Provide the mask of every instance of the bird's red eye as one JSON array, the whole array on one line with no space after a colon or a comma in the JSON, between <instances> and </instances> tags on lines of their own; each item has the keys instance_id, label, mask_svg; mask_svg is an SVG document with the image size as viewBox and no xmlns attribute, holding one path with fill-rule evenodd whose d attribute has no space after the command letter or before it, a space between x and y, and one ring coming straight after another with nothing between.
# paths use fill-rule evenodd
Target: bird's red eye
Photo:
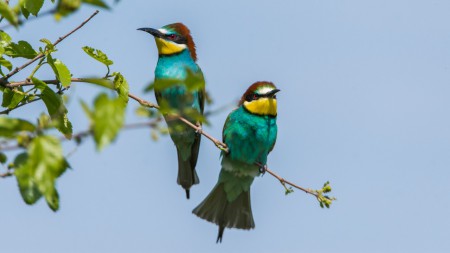
<instances>
[{"instance_id":1,"label":"bird's red eye","mask_svg":"<svg viewBox=\"0 0 450 253\"><path fill-rule=\"evenodd\" d=\"M172 40L176 39L177 36L175 34L171 34L166 37Z\"/></svg>"},{"instance_id":2,"label":"bird's red eye","mask_svg":"<svg viewBox=\"0 0 450 253\"><path fill-rule=\"evenodd\" d=\"M253 94L253 100L257 100L258 99L258 95L257 94Z\"/></svg>"}]
</instances>

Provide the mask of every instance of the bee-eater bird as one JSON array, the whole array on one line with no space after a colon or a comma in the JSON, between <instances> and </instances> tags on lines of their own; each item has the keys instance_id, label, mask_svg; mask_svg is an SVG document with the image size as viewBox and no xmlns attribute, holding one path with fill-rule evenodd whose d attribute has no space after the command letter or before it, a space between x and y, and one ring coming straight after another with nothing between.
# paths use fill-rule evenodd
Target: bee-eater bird
<instances>
[{"instance_id":1,"label":"bee-eater bird","mask_svg":"<svg viewBox=\"0 0 450 253\"><path fill-rule=\"evenodd\" d=\"M276 120L277 114L277 106L276 93L279 91L272 82L256 82L249 87L240 100L239 107L229 114L223 127L223 141L228 147L228 153L222 152L221 170L217 184L209 194L193 211L195 215L219 226L217 242L221 242L225 228L251 229L255 226L252 214L250 198L250 187L255 177L261 174L266 165L268 155L275 145L277 130Z\"/></svg>"},{"instance_id":2,"label":"bee-eater bird","mask_svg":"<svg viewBox=\"0 0 450 253\"><path fill-rule=\"evenodd\" d=\"M202 116L204 108L205 92L204 88L205 84L203 74L196 62L197 58L195 45L189 30L183 23L175 23L164 26L160 29L146 28L137 29L149 33L154 37L158 51L159 56L155 71L155 96L160 107L169 107L165 109L175 110L180 115L200 125L202 124L192 117L192 110ZM191 186L199 183L199 179L195 170L199 151L201 136L198 132L187 126L179 120L172 118L168 114L164 114L171 138L176 146L178 158L178 174L177 183L185 189L187 199L189 199ZM195 83L186 83L187 77L191 74L196 75ZM163 84L159 88L157 84ZM171 81L171 85L166 84ZM195 87L193 90L189 87Z\"/></svg>"}]
</instances>

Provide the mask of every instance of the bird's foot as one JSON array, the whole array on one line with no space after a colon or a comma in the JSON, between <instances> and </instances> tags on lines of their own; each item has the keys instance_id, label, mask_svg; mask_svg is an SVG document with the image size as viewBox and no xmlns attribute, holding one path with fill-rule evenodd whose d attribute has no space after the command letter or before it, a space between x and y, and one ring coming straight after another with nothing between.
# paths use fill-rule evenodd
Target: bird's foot
<instances>
[{"instance_id":1,"label":"bird's foot","mask_svg":"<svg viewBox=\"0 0 450 253\"><path fill-rule=\"evenodd\" d=\"M197 129L196 128L196 133L201 135L203 133L202 126L200 123L196 123Z\"/></svg>"},{"instance_id":2,"label":"bird's foot","mask_svg":"<svg viewBox=\"0 0 450 253\"><path fill-rule=\"evenodd\" d=\"M264 165L259 167L259 172L263 175L266 173L267 169L267 165L266 164Z\"/></svg>"}]
</instances>

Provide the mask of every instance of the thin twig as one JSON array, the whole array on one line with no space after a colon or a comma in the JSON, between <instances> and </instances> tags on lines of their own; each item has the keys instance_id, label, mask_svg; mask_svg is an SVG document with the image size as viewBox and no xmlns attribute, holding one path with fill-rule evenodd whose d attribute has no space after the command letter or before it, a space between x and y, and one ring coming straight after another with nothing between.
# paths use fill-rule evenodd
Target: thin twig
<instances>
[{"instance_id":1,"label":"thin twig","mask_svg":"<svg viewBox=\"0 0 450 253\"><path fill-rule=\"evenodd\" d=\"M34 85L34 84L30 79L18 82L11 82L4 85L4 87L11 88L15 88L23 86L27 86ZM53 79L51 80L41 80L47 84L60 84L60 81L58 80ZM89 82L84 78L71 78L71 82Z\"/></svg>"},{"instance_id":2,"label":"thin twig","mask_svg":"<svg viewBox=\"0 0 450 253\"><path fill-rule=\"evenodd\" d=\"M2 84L6 82L9 78L16 74L20 71L36 61L41 58L45 56L45 54L43 53L39 53L38 55L23 65L19 67L17 67L12 71L5 76L0 79L0 84ZM65 35L59 38L53 44L54 47L66 38L78 30L82 27L88 22L96 15L100 12L97 9L90 17L83 22L77 27Z\"/></svg>"},{"instance_id":3,"label":"thin twig","mask_svg":"<svg viewBox=\"0 0 450 253\"><path fill-rule=\"evenodd\" d=\"M141 104L141 105L145 107L159 109L159 106L155 104L140 98L139 97L134 95L130 93L129 92L128 97L129 97Z\"/></svg>"},{"instance_id":4,"label":"thin twig","mask_svg":"<svg viewBox=\"0 0 450 253\"><path fill-rule=\"evenodd\" d=\"M318 197L318 195L315 191L308 189L304 188L293 183L287 180L286 180L272 171L268 168L266 166L265 171L268 173L279 180L282 185L285 186L285 184L287 184L293 187L305 192L305 193L313 195L317 197Z\"/></svg>"}]
</instances>

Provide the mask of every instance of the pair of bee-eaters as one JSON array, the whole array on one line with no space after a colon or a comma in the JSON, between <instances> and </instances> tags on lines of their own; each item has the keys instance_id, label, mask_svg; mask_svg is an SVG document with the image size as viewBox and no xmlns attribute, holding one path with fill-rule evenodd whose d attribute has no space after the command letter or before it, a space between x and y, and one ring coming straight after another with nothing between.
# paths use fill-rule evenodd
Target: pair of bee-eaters
<instances>
[{"instance_id":1,"label":"pair of bee-eaters","mask_svg":"<svg viewBox=\"0 0 450 253\"><path fill-rule=\"evenodd\" d=\"M223 130L223 141L227 146L228 152L222 151L222 167L217 184L203 202L198 205L193 211L198 217L217 224L219 228L217 242L221 242L225 228L253 229L254 225L250 200L250 187L255 177L261 174L267 161L268 153L273 149L277 134L277 127L276 122L277 110L276 93L279 91L272 82L256 82L249 87L240 100L238 108L234 110L228 115ZM189 30L182 22L164 26L160 29L146 28L137 29L150 33L154 37L158 50L159 56L155 71L155 94L158 104L175 111L179 114L201 127L201 124L192 113L193 109L197 114L203 114L205 97L205 84L202 72L196 61L196 48ZM201 133L186 125L169 114L164 114L169 129L170 135L177 149L178 161L178 176L177 183L185 189L187 198L189 198L191 185L200 183L195 168L199 151ZM199 78L190 78L197 84L187 83L188 76L193 74Z\"/></svg>"}]
</instances>

